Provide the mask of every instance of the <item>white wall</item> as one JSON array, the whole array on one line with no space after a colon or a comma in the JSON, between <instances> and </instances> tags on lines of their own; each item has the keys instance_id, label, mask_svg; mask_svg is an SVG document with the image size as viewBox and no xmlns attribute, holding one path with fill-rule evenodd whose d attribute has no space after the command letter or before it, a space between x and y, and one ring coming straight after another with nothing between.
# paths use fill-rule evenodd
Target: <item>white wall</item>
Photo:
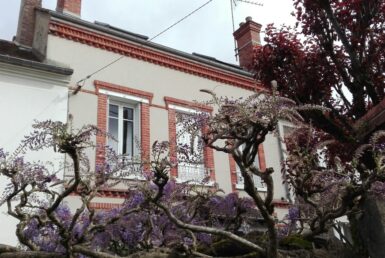
<instances>
[{"instance_id":1,"label":"white wall","mask_svg":"<svg viewBox=\"0 0 385 258\"><path fill-rule=\"evenodd\" d=\"M59 80L54 80L55 75L42 73L28 69L24 70L16 67L0 64L0 147L9 153L13 153L20 143L24 136L30 133L32 129L31 126L34 120L45 120L50 119L65 122L67 117L68 95L68 89L63 86L67 83L57 76ZM6 207L4 204L0 209L1 232L0 233L0 243L13 245L17 244L17 239L15 233L16 220L6 214ZM27 153L27 160L53 161L56 168L63 159L63 155L55 154L52 149L47 151L36 153ZM0 189L4 189L6 182L5 178L0 177Z\"/></svg>"},{"instance_id":2,"label":"white wall","mask_svg":"<svg viewBox=\"0 0 385 258\"><path fill-rule=\"evenodd\" d=\"M249 96L253 92L241 88L178 71L136 59L125 57L104 70L96 74L86 81L82 89L89 91L95 91L94 80L98 80L154 93L153 104L165 107L164 96L169 96L179 99L191 101L195 100L202 101L209 100L210 96L198 90L207 89L214 91L217 95L237 98ZM75 86L76 82L109 63L121 55L104 50L54 36L49 34L47 53L48 57L57 61L71 66L74 70L71 85ZM69 112L74 115L74 127L80 127L86 123L97 124L97 96L84 92L80 92L76 95L69 98ZM273 167L275 171L274 175L275 187L275 200L286 196L285 190L282 184L280 166L280 152L277 138L272 135L268 135L264 144L266 163L267 167ZM167 110L152 105L150 109L150 140L168 140L168 123ZM228 154L214 153L216 177L219 186L227 193L232 192Z\"/></svg>"}]
</instances>

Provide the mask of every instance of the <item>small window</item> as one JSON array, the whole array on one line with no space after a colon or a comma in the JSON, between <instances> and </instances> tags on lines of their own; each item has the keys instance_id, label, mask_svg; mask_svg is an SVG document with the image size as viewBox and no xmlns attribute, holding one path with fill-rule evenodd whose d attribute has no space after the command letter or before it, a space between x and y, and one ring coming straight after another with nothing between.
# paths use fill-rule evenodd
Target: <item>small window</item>
<instances>
[{"instance_id":1,"label":"small window","mask_svg":"<svg viewBox=\"0 0 385 258\"><path fill-rule=\"evenodd\" d=\"M254 184L258 191L265 191L267 190L266 186L261 177L254 175L253 176ZM245 188L244 187L244 178L243 178L239 167L236 164L237 183L236 188L241 189ZM259 169L260 168L259 161L259 157L257 152L254 162L255 167ZM241 147L242 149L242 146Z\"/></svg>"},{"instance_id":2,"label":"small window","mask_svg":"<svg viewBox=\"0 0 385 258\"><path fill-rule=\"evenodd\" d=\"M139 155L138 146L134 143L138 142L139 136L139 122L138 117L139 113L139 109L138 105L135 105L110 101L109 105L108 116L108 133L113 137L109 137L108 141L108 145L120 155L130 158L134 156Z\"/></svg>"},{"instance_id":3,"label":"small window","mask_svg":"<svg viewBox=\"0 0 385 258\"><path fill-rule=\"evenodd\" d=\"M184 152L177 153L178 163L178 178L182 181L187 181L202 182L208 175L208 174L205 168L203 157L203 148L201 136L201 130L194 122L191 114L177 113L176 130L176 134L177 146L183 148Z\"/></svg>"}]
</instances>

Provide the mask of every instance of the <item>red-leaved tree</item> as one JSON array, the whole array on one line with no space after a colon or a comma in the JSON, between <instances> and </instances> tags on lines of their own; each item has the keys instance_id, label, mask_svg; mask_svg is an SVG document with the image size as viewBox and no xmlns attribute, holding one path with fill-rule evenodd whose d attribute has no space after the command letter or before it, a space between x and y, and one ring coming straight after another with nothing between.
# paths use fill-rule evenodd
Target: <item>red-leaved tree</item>
<instances>
[{"instance_id":1,"label":"red-leaved tree","mask_svg":"<svg viewBox=\"0 0 385 258\"><path fill-rule=\"evenodd\" d=\"M381 119L374 123L370 118L374 114L367 114L373 107L379 105L384 99L385 79L384 75L385 63L385 0L293 0L297 22L293 27L284 26L279 29L270 24L266 29L265 45L255 49L255 67L257 79L269 86L271 80L276 80L281 94L292 99L301 105L314 104L327 108L328 112L313 111L301 112L307 124L298 126L288 143L289 151L287 164L286 177L297 196L312 209L306 218L311 230L310 237L328 230L333 224L333 220L343 215L348 215L353 227L361 206L376 181L384 182L383 167L383 135L378 131L384 123Z\"/></svg>"}]
</instances>

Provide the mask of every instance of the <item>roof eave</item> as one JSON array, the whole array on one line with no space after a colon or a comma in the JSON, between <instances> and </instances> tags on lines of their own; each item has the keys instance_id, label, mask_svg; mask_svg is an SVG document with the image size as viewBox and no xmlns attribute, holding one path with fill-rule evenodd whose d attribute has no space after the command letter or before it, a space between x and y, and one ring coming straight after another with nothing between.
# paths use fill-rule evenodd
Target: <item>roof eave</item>
<instances>
[{"instance_id":1,"label":"roof eave","mask_svg":"<svg viewBox=\"0 0 385 258\"><path fill-rule=\"evenodd\" d=\"M106 27L89 22L70 15L63 14L50 10L42 8L39 10L49 12L52 17L76 24L95 30L115 36L141 45L172 54L173 55L177 56L197 62L205 64L210 66L246 77L253 78L253 74L247 71L241 69L237 69L233 67L225 65L222 61L216 62L178 50L145 40L139 37L137 37L124 33L110 29Z\"/></svg>"},{"instance_id":2,"label":"roof eave","mask_svg":"<svg viewBox=\"0 0 385 258\"><path fill-rule=\"evenodd\" d=\"M4 55L0 54L0 62L23 67L44 71L57 74L68 76L73 74L73 69L61 67L29 60L13 57L8 55Z\"/></svg>"}]
</instances>

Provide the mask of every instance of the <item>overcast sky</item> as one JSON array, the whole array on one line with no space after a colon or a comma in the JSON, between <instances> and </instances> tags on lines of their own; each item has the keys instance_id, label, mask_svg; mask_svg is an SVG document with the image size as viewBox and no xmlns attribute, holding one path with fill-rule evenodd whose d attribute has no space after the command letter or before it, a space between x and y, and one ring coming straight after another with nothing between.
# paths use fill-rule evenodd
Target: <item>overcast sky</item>
<instances>
[{"instance_id":1,"label":"overcast sky","mask_svg":"<svg viewBox=\"0 0 385 258\"><path fill-rule=\"evenodd\" d=\"M163 30L209 0L82 0L82 19L90 21L101 21L120 28L151 37ZM234 55L234 45L232 33L232 26L230 0L214 0L196 13L156 39L155 42L189 53L195 52L211 56L226 62L236 63ZM283 23L293 24L293 17L289 14L293 11L292 0L259 0L263 7L239 2L234 10L235 22L235 27L238 28L239 24L246 16L252 16L253 20L264 25L274 23L278 25ZM1 5L0 12L1 21L0 26L0 39L11 40L16 33L17 21L19 13L20 0L0 0ZM54 10L56 6L56 0L43 0L43 7Z\"/></svg>"}]
</instances>

